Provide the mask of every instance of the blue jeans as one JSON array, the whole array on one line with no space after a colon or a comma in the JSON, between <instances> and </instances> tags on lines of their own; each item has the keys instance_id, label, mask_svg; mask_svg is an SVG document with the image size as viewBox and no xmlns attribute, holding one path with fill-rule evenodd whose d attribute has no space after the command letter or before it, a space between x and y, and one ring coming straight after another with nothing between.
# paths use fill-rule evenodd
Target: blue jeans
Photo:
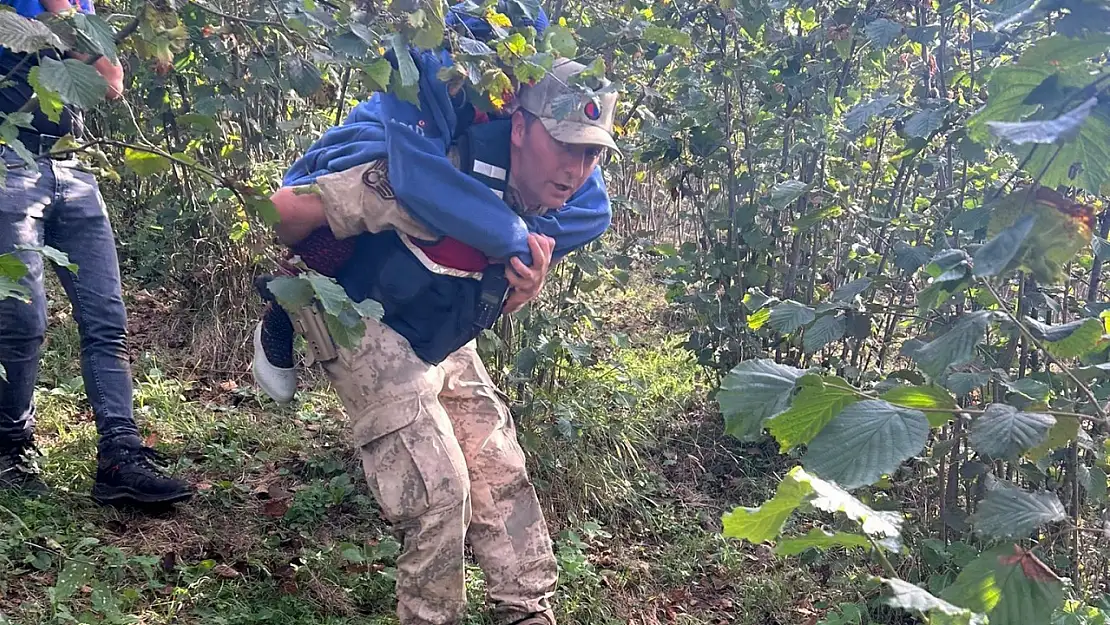
<instances>
[{"instance_id":1,"label":"blue jeans","mask_svg":"<svg viewBox=\"0 0 1110 625\"><path fill-rule=\"evenodd\" d=\"M6 370L7 381L0 380L0 442L30 438L36 417L33 401L46 325L46 304L43 279L44 259L38 252L15 251L17 245L39 246L48 245L66 253L77 268L76 274L56 265L55 270L73 308L81 340L81 365L86 393L94 411L101 444L120 435L138 435L132 404L132 379L126 344L127 323L114 237L95 176L77 169L77 160L38 159L39 172L28 167L10 148L0 145L0 156L8 168L6 184L0 188L0 254L14 252L28 266L28 273L20 281L31 293L30 304L13 298L0 300L0 361Z\"/></svg>"}]
</instances>

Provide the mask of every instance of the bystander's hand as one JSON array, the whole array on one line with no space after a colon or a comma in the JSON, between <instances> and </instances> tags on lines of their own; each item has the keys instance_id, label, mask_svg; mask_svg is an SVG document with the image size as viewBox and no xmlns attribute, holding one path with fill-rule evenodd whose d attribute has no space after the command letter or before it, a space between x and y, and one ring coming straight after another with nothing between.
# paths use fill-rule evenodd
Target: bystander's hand
<instances>
[{"instance_id":1,"label":"bystander's hand","mask_svg":"<svg viewBox=\"0 0 1110 625\"><path fill-rule=\"evenodd\" d=\"M517 257L513 257L506 269L506 276L512 289L504 307L504 312L510 314L519 310L528 302L535 298L541 291L551 264L551 260L555 242L553 238L533 233L529 235L529 245L532 255L533 263L531 267L527 266Z\"/></svg>"}]
</instances>

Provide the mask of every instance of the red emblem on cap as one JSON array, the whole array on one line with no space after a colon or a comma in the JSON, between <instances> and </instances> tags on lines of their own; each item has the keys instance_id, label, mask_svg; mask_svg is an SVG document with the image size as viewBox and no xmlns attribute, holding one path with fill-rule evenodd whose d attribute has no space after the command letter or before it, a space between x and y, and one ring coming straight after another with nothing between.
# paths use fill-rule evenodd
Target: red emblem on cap
<instances>
[{"instance_id":1,"label":"red emblem on cap","mask_svg":"<svg viewBox=\"0 0 1110 625\"><path fill-rule=\"evenodd\" d=\"M592 101L588 101L584 108L584 114L590 119L595 121L599 119L601 115L601 110L599 106Z\"/></svg>"}]
</instances>

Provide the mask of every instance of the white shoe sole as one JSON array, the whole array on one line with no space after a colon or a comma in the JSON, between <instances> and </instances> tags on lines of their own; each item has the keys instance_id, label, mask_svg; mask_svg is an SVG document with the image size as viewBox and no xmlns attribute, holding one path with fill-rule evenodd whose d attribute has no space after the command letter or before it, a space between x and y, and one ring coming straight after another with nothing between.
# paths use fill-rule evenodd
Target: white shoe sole
<instances>
[{"instance_id":1,"label":"white shoe sole","mask_svg":"<svg viewBox=\"0 0 1110 625\"><path fill-rule=\"evenodd\" d=\"M256 384L270 397L279 404L286 404L291 402L296 392L297 384L296 372L294 368L279 368L272 365L267 359L261 342L262 322L260 321L256 326L253 339L254 351L254 358L252 364L252 371Z\"/></svg>"}]
</instances>

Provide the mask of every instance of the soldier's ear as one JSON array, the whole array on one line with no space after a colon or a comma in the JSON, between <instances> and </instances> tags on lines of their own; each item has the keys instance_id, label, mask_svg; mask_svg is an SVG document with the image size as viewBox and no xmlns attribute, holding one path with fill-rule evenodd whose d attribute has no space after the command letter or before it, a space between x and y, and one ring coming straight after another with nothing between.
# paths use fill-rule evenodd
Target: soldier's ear
<instances>
[{"instance_id":1,"label":"soldier's ear","mask_svg":"<svg viewBox=\"0 0 1110 625\"><path fill-rule=\"evenodd\" d=\"M524 147L528 124L524 114L520 109L514 111L511 117L511 139L512 143L515 147L519 148Z\"/></svg>"}]
</instances>

